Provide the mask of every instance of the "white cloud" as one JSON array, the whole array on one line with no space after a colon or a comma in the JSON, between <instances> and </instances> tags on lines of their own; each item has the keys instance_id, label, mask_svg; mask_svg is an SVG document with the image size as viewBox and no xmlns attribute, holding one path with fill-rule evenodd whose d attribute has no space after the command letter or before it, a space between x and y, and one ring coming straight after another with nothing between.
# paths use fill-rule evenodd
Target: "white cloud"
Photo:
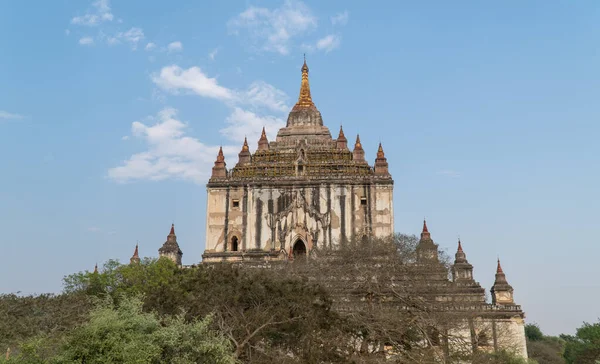
<instances>
[{"instance_id":1,"label":"white cloud","mask_svg":"<svg viewBox=\"0 0 600 364\"><path fill-rule=\"evenodd\" d=\"M349 17L349 13L346 9L345 11L337 14L332 17L331 16L331 21L332 25L342 25L342 26L347 24Z\"/></svg>"},{"instance_id":2,"label":"white cloud","mask_svg":"<svg viewBox=\"0 0 600 364\"><path fill-rule=\"evenodd\" d=\"M155 48L157 44L150 42L146 44L145 49L145 50L149 51Z\"/></svg>"},{"instance_id":3,"label":"white cloud","mask_svg":"<svg viewBox=\"0 0 600 364\"><path fill-rule=\"evenodd\" d=\"M186 92L217 100L230 107L232 111L225 121L225 125L219 132L232 143L222 146L229 166L235 164L244 137L247 136L254 148L264 126L271 140L279 129L286 124L281 117L260 114L260 110L271 110L280 115L289 110L286 104L288 97L284 92L263 81L256 81L245 90L233 90L219 84L216 79L208 76L198 67L183 69L176 65L161 68L160 73L152 75L152 80L159 88L173 93ZM177 118L177 111L172 108L165 108L149 121L136 121L132 123L131 130L132 137L142 141L147 145L146 150L132 155L129 159L123 161L120 166L109 169L107 177L118 182L126 182L140 180L180 179L203 184L209 176L219 147L206 144L196 138L188 135L188 125ZM152 98L158 98L161 92L155 89ZM242 107L247 105L252 110L247 110ZM121 140L127 140L129 136L124 136Z\"/></svg>"},{"instance_id":4,"label":"white cloud","mask_svg":"<svg viewBox=\"0 0 600 364\"><path fill-rule=\"evenodd\" d=\"M124 141L129 140L130 137L126 135L127 136L123 136L121 139Z\"/></svg>"},{"instance_id":5,"label":"white cloud","mask_svg":"<svg viewBox=\"0 0 600 364\"><path fill-rule=\"evenodd\" d=\"M233 92L227 88L220 86L215 78L210 78L203 73L199 67L192 67L185 70L176 65L163 67L158 75L152 75L153 82L167 91L176 92L182 89L183 90L191 91L201 96L222 100L232 100L236 97Z\"/></svg>"},{"instance_id":6,"label":"white cloud","mask_svg":"<svg viewBox=\"0 0 600 364\"><path fill-rule=\"evenodd\" d=\"M70 35L70 30L69 29L65 29L65 35L68 35L66 36Z\"/></svg>"},{"instance_id":7,"label":"white cloud","mask_svg":"<svg viewBox=\"0 0 600 364\"><path fill-rule=\"evenodd\" d=\"M285 104L289 97L284 92L265 82L260 81L253 82L245 93L241 102L256 107L266 107L269 109L274 111L285 112L289 111L289 107Z\"/></svg>"},{"instance_id":8,"label":"white cloud","mask_svg":"<svg viewBox=\"0 0 600 364\"><path fill-rule=\"evenodd\" d=\"M101 232L101 229L97 227L89 227L88 230L89 232L93 232L96 233Z\"/></svg>"},{"instance_id":9,"label":"white cloud","mask_svg":"<svg viewBox=\"0 0 600 364\"><path fill-rule=\"evenodd\" d=\"M169 44L168 44L167 48L168 52L178 52L183 50L183 46L181 42L180 41L176 41Z\"/></svg>"},{"instance_id":10,"label":"white cloud","mask_svg":"<svg viewBox=\"0 0 600 364\"><path fill-rule=\"evenodd\" d=\"M98 25L103 22L112 21L114 17L111 11L109 0L97 0L92 3L92 7L85 14L81 16L77 16L71 19L71 24L90 26L94 26Z\"/></svg>"},{"instance_id":11,"label":"white cloud","mask_svg":"<svg viewBox=\"0 0 600 364\"><path fill-rule=\"evenodd\" d=\"M124 33L119 33L119 37L132 44L135 45L144 38L144 34L142 29L140 28L133 27Z\"/></svg>"},{"instance_id":12,"label":"white cloud","mask_svg":"<svg viewBox=\"0 0 600 364\"><path fill-rule=\"evenodd\" d=\"M0 119L4 119L9 120L14 119L23 119L23 116L18 114L12 113L10 113L6 111L0 110Z\"/></svg>"},{"instance_id":13,"label":"white cloud","mask_svg":"<svg viewBox=\"0 0 600 364\"><path fill-rule=\"evenodd\" d=\"M93 45L94 43L94 41L92 37L87 36L79 39L79 44L82 45Z\"/></svg>"},{"instance_id":14,"label":"white cloud","mask_svg":"<svg viewBox=\"0 0 600 364\"><path fill-rule=\"evenodd\" d=\"M273 111L282 112L289 111L289 107L285 104L288 98L284 92L267 83L260 81L253 82L248 89L244 91L238 91L219 85L216 78L210 78L198 67L192 67L188 69L183 69L176 65L163 67L158 75L153 75L152 79L154 83L163 89L172 92L186 91L195 93L203 97L207 97L227 102L231 105L248 105L254 108L266 108Z\"/></svg>"},{"instance_id":15,"label":"white cloud","mask_svg":"<svg viewBox=\"0 0 600 364\"><path fill-rule=\"evenodd\" d=\"M187 135L188 125L177 118L177 110L170 108L165 108L155 117L151 117L145 122L136 121L132 123L131 130L133 137L146 143L148 149L133 155L119 166L109 169L107 176L111 180L122 183L143 180L152 180L179 179L201 184L205 183L210 176L212 167L216 158L219 146L205 144L198 139ZM233 142L223 146L226 161L229 166L235 165L242 141L247 135L250 145L254 148L264 125L270 140L274 138L277 130L285 125L282 119L270 116L260 116L254 113L235 107L226 121L227 126L220 130L220 133Z\"/></svg>"},{"instance_id":16,"label":"white cloud","mask_svg":"<svg viewBox=\"0 0 600 364\"><path fill-rule=\"evenodd\" d=\"M211 167L217 155L218 146L209 146L192 137L185 135L188 126L176 118L177 110L170 108L165 108L154 118L157 122L150 126L138 121L132 123L132 132L133 136L146 142L148 147L146 151L134 154L120 166L108 170L108 178L118 182L126 182L138 180L163 180L169 178L179 179L202 183L210 174ZM227 152L231 153L235 150L230 147Z\"/></svg>"},{"instance_id":17,"label":"white cloud","mask_svg":"<svg viewBox=\"0 0 600 364\"><path fill-rule=\"evenodd\" d=\"M214 60L219 50L217 47L216 49L215 49L209 53L209 58L212 60Z\"/></svg>"},{"instance_id":18,"label":"white cloud","mask_svg":"<svg viewBox=\"0 0 600 364\"><path fill-rule=\"evenodd\" d=\"M325 50L325 52L329 52L333 50L334 49L338 48L341 42L341 38L339 35L335 35L331 34L332 35L328 35L323 38L318 40L316 44L316 48L320 50Z\"/></svg>"},{"instance_id":19,"label":"white cloud","mask_svg":"<svg viewBox=\"0 0 600 364\"><path fill-rule=\"evenodd\" d=\"M317 27L317 19L310 10L302 1L286 0L281 7L274 9L260 8L252 6L228 22L229 29L236 35L244 34L249 36L251 41L255 47L264 50L279 53L285 55L289 53L293 38L298 37L307 33Z\"/></svg>"},{"instance_id":20,"label":"white cloud","mask_svg":"<svg viewBox=\"0 0 600 364\"><path fill-rule=\"evenodd\" d=\"M220 133L232 140L241 141L247 136L251 147L256 144L249 141L258 141L263 127L265 127L266 132L268 132L270 141L275 137L277 131L286 125L283 119L270 116L260 116L252 112L235 107L231 115L227 117L226 122L227 126L219 131Z\"/></svg>"},{"instance_id":21,"label":"white cloud","mask_svg":"<svg viewBox=\"0 0 600 364\"><path fill-rule=\"evenodd\" d=\"M144 39L144 34L142 28L133 27L125 32L119 32L114 36L106 37L106 40L109 45L115 45L120 43L125 42L130 44L133 50L136 50L139 42Z\"/></svg>"},{"instance_id":22,"label":"white cloud","mask_svg":"<svg viewBox=\"0 0 600 364\"><path fill-rule=\"evenodd\" d=\"M437 172L437 174L453 178L457 178L461 176L460 172L452 170L446 169L448 170L441 170Z\"/></svg>"}]
</instances>

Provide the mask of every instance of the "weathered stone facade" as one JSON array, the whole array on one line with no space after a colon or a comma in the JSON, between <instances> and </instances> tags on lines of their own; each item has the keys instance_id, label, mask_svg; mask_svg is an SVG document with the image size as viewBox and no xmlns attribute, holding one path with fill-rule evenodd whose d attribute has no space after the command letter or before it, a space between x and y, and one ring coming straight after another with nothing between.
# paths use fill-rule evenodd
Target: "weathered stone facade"
<instances>
[{"instance_id":1,"label":"weathered stone facade","mask_svg":"<svg viewBox=\"0 0 600 364\"><path fill-rule=\"evenodd\" d=\"M255 153L251 153L246 139L244 142L237 163L228 170L223 153L220 149L207 188L206 249L202 257L202 263L222 262L257 263L267 266L280 268L299 255L308 255L318 247L334 248L346 239L368 237L387 237L394 233L393 182L382 146L378 148L375 163L370 166L366 160L363 147L358 135L352 151L348 148L347 140L341 127L337 138L333 139L312 99L308 79L308 68L305 62L302 68L302 80L299 99L289 114L286 126L279 130L275 141L268 142L264 128ZM474 278L472 265L468 262L460 240L451 270L452 280L448 279L448 269L439 262L438 248L424 224L417 250L417 267L421 264L427 293L415 289L414 295L429 297L432 309L450 313L469 313L470 318L452 329L455 337L463 337L465 341L472 344L472 350L494 350L508 348L527 358L523 311L513 300L513 289L508 283L499 261L494 285L491 290L492 304L486 302L485 291ZM181 252L177 246L178 258L174 248L161 253L181 263ZM350 302L345 292L338 309L343 310L343 302Z\"/></svg>"},{"instance_id":2,"label":"weathered stone facade","mask_svg":"<svg viewBox=\"0 0 600 364\"><path fill-rule=\"evenodd\" d=\"M369 165L364 157L364 151L358 135L352 152L347 145L347 140L341 128L337 139L333 139L311 97L308 79L308 68L305 62L302 68L302 81L299 99L289 115L286 127L279 130L275 141L268 142L264 128L256 151L252 155L245 139L236 165L228 171L223 154L220 150L207 186L206 249L202 260L206 262L257 259L281 260L292 259L295 254L308 254L317 246L333 247L352 236L367 236L384 237L393 233L393 183L381 143L374 166Z\"/></svg>"}]
</instances>

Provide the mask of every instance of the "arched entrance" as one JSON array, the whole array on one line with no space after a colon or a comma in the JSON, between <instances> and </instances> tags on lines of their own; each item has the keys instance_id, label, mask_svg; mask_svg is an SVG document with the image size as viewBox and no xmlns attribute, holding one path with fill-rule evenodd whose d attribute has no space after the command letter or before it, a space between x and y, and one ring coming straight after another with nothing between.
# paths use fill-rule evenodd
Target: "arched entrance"
<instances>
[{"instance_id":1,"label":"arched entrance","mask_svg":"<svg viewBox=\"0 0 600 364\"><path fill-rule=\"evenodd\" d=\"M232 246L232 251L238 251L238 238L235 236L233 236L231 244Z\"/></svg>"},{"instance_id":2,"label":"arched entrance","mask_svg":"<svg viewBox=\"0 0 600 364\"><path fill-rule=\"evenodd\" d=\"M307 251L306 246L302 240L298 239L295 243L292 250L294 259L299 258L305 258L307 254Z\"/></svg>"}]
</instances>

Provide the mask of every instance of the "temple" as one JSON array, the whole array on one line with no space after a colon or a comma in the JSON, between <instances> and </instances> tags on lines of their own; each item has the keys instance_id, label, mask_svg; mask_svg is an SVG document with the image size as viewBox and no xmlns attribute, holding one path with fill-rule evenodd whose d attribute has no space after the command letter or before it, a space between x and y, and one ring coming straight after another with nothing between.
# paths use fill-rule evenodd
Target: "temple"
<instances>
[{"instance_id":1,"label":"temple","mask_svg":"<svg viewBox=\"0 0 600 364\"><path fill-rule=\"evenodd\" d=\"M245 138L236 164L228 170L222 150L218 153L207 188L208 192L206 223L206 249L202 257L204 262L254 260L287 260L299 255L306 255L319 246L334 247L347 239L372 236L383 237L393 233L393 182L382 145L377 148L377 157L373 165L367 163L359 135L351 151L341 126L337 138L333 139L329 128L324 125L321 114L312 99L309 81L309 69L305 61L301 69L302 78L298 100L289 114L286 126L280 129L274 141L268 141L264 128L255 152L251 153Z\"/></svg>"},{"instance_id":2,"label":"temple","mask_svg":"<svg viewBox=\"0 0 600 364\"><path fill-rule=\"evenodd\" d=\"M334 248L350 239L386 238L394 233L393 184L383 146L377 145L375 162L369 165L359 135L351 151L341 126L337 138L333 138L312 98L309 82L309 70L305 60L301 70L302 77L299 97L289 114L286 126L280 129L274 141L269 141L264 127L253 154L245 138L236 164L228 170L223 151L220 147L207 187L206 236L202 263L230 262L256 264L282 269L300 257L308 257L320 247ZM473 350L496 350L511 348L523 357L527 357L524 323L525 314L515 302L513 288L508 282L499 260L491 293L491 303L487 303L485 291L474 278L474 267L469 262L459 238L454 261L449 268L440 260L438 246L433 240L426 221L424 221L414 263L424 284L407 287L415 297L429 297L430 309L448 313L466 313L468 318L452 335L467 342ZM159 250L159 255L182 267L182 253L172 224L167 240ZM137 245L130 264L140 264ZM346 297L334 297L334 301L343 302Z\"/></svg>"}]
</instances>

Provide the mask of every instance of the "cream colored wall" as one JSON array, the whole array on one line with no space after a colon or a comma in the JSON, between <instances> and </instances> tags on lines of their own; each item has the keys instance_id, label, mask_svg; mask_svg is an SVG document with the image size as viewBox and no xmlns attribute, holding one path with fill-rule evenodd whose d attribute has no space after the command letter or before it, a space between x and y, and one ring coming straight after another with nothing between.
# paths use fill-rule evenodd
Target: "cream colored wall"
<instances>
[{"instance_id":1,"label":"cream colored wall","mask_svg":"<svg viewBox=\"0 0 600 364\"><path fill-rule=\"evenodd\" d=\"M255 249L258 232L256 226L260 226L260 250L284 249L288 252L298 237L302 238L311 250L315 245L314 237L317 236L316 243L336 246L342 240L342 217L345 228L345 235L349 240L353 234L361 235L367 228L368 218L365 214L365 208L361 204L361 198L370 191L370 202L368 206L372 221L372 233L377 237L383 237L393 233L393 187L389 185L371 185L370 189L361 185L323 184L316 187L320 196L318 209L312 206L312 187L290 187L286 188L266 187L248 187L247 192L248 209L245 236L243 216L244 191L242 187L230 188L227 201L227 187L208 188L206 232L206 252L223 252L225 237L229 243L233 234L239 238L240 249ZM284 193L291 193L294 206L285 213L277 213L277 198ZM283 247L281 246L277 222L278 216L281 226L287 226ZM229 204L229 220L226 238L225 235L226 204ZM272 215L268 213L269 199L273 200L274 209L276 213ZM258 218L256 211L259 199L262 203L262 212ZM342 214L340 200L345 199L345 214ZM233 199L239 200L239 208L232 208ZM330 195L331 208L328 212L328 190ZM272 239L272 228L275 228L275 239ZM331 242L329 238L329 226L331 226Z\"/></svg>"}]
</instances>

